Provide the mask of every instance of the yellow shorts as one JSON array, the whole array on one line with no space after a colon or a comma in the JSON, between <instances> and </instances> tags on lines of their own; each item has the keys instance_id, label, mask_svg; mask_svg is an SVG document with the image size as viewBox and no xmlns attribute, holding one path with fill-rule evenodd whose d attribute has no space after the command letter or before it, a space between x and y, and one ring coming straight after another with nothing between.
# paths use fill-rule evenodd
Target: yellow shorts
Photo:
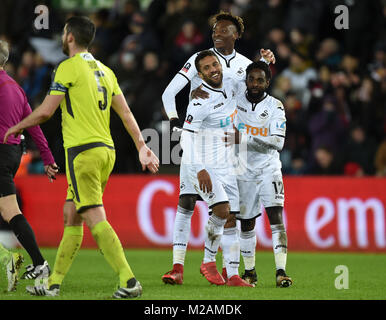
<instances>
[{"instance_id":1,"label":"yellow shorts","mask_svg":"<svg viewBox=\"0 0 386 320\"><path fill-rule=\"evenodd\" d=\"M66 173L68 184L67 196L66 201L73 201L76 207L77 212L81 213L90 208L104 206L102 201L103 193L109 177L114 166L115 160L115 149L111 146L99 142L73 147L67 148L65 153L66 157Z\"/></svg>"}]
</instances>

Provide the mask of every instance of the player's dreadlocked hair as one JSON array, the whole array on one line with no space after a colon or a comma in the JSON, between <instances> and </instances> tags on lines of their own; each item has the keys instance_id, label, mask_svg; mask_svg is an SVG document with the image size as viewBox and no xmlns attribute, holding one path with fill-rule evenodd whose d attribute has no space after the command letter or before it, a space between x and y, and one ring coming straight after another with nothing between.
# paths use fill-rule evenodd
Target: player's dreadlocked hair
<instances>
[{"instance_id":1,"label":"player's dreadlocked hair","mask_svg":"<svg viewBox=\"0 0 386 320\"><path fill-rule=\"evenodd\" d=\"M234 15L231 14L231 13L223 11L221 11L221 12L213 16L211 20L211 25L213 26L218 22L222 20L227 20L232 22L235 26L239 35L239 38L241 38L244 31L244 23L242 18L238 16Z\"/></svg>"},{"instance_id":2,"label":"player's dreadlocked hair","mask_svg":"<svg viewBox=\"0 0 386 320\"><path fill-rule=\"evenodd\" d=\"M272 74L269 65L262 61L255 61L257 62L253 62L247 66L246 73L246 77L248 77L248 75L252 70L257 69L264 71L265 75L267 80L270 81L272 77Z\"/></svg>"}]
</instances>

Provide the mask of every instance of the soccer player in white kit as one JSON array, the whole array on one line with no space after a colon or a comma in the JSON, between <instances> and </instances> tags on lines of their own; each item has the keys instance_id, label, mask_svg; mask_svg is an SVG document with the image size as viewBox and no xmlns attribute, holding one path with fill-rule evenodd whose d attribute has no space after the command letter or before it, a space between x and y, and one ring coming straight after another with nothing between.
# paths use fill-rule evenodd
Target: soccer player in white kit
<instances>
[{"instance_id":1,"label":"soccer player in white kit","mask_svg":"<svg viewBox=\"0 0 386 320\"><path fill-rule=\"evenodd\" d=\"M271 226L273 250L276 268L276 286L281 287L289 287L292 283L292 279L286 275L287 243L287 236L282 215L284 203L284 189L279 152L283 148L286 129L286 120L283 104L277 99L266 93L271 79L271 72L269 66L260 61L248 65L246 72L246 87L239 86L237 98L237 121L236 138L241 133L241 144L247 143L246 157L239 157L240 161L239 166L244 167L243 174L237 176L240 200L240 213L237 218L241 220L241 230L246 235L250 234L251 238L255 236L255 218L261 214L260 202L264 205ZM250 283L257 283L257 278L255 268L255 243L249 243L248 256L244 257L245 271L243 278ZM227 139L233 134L225 132L227 145L231 144L232 139Z\"/></svg>"},{"instance_id":2,"label":"soccer player in white kit","mask_svg":"<svg viewBox=\"0 0 386 320\"><path fill-rule=\"evenodd\" d=\"M181 137L181 145L183 152L181 163L185 165L187 182L191 185L197 193L208 205L212 212L205 229L205 243L204 258L200 268L200 271L210 283L221 285L254 287L238 276L238 270L240 258L240 247L236 232L236 240L229 244L228 253L226 259L227 282L217 270L216 265L216 254L222 238L225 224L231 212L239 213L239 194L237 186L236 173L234 169L234 152L225 146L223 140L224 132L233 130L233 123L236 118L237 111L235 101L237 90L237 83L230 77L223 77L222 68L218 58L213 51L206 50L199 53L195 60L195 65L203 81L202 85L209 91L209 99L194 99L189 103Z\"/></svg>"},{"instance_id":3,"label":"soccer player in white kit","mask_svg":"<svg viewBox=\"0 0 386 320\"><path fill-rule=\"evenodd\" d=\"M174 226L173 237L173 269L162 276L162 280L166 283L173 284L183 284L183 268L187 246L189 238L191 226L191 219L198 196L196 191L189 181L186 173L187 169L185 165L181 163L180 170L180 194ZM227 13L221 12L214 17L214 22L212 37L215 46L209 50L213 51L219 58L223 70L229 74L233 75L235 79L241 82L245 81L245 69L252 61L235 51L234 47L235 41L241 37L244 30L243 22L241 18ZM165 90L162 96L163 104L170 121L172 129L181 126L176 109L175 98L178 93L190 82L190 91L198 87L202 84L202 80L199 76L194 61L198 54L197 52L186 62L181 70L174 77ZM237 235L236 228L230 223L223 238L225 250L224 255L226 254L226 248L230 246L229 242L234 242ZM267 60L274 62L274 57L271 51L261 49L261 56Z\"/></svg>"}]
</instances>

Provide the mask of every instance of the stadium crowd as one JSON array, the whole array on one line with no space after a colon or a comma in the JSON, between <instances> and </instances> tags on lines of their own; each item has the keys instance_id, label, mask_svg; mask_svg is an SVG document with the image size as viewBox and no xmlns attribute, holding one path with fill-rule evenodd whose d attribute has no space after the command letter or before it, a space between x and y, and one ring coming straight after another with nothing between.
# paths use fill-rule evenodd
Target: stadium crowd
<instances>
[{"instance_id":1,"label":"stadium crowd","mask_svg":"<svg viewBox=\"0 0 386 320\"><path fill-rule=\"evenodd\" d=\"M147 1L133 0L116 0L111 8L84 11L64 10L52 6L51 1L3 0L0 15L0 38L11 43L10 58L5 70L24 88L32 108L36 108L43 100L48 89L55 64L33 39L48 39L59 47L61 32L65 20L72 15L87 13L97 26L96 36L90 52L113 70L141 129L155 128L161 132L161 121L168 119L163 110L161 95L167 84L194 52L212 47L210 17L221 10L231 12L242 17L245 25L245 34L236 43L236 50L253 60L258 60L260 47L274 51L276 63L270 66L273 74L269 93L282 101L285 107L287 122L286 142L281 157L284 175L334 175L365 176L369 175L386 176L386 119L385 115L386 87L386 0L357 1L353 0L266 0L262 1L244 0L157 0ZM129 138L118 116L112 113L111 127L117 155L114 173L129 173L140 172L134 145ZM60 110L53 118L41 126L59 166L65 168L60 128ZM33 27L36 16L34 10L37 4L46 4L49 9L49 29L38 30ZM27 144L30 151L27 172L40 173L43 169L40 157L32 141L27 136ZM338 15L333 10L342 3L349 8L349 29L337 29L334 22ZM177 97L177 109L181 120L185 117L188 93L186 88Z\"/></svg>"}]
</instances>

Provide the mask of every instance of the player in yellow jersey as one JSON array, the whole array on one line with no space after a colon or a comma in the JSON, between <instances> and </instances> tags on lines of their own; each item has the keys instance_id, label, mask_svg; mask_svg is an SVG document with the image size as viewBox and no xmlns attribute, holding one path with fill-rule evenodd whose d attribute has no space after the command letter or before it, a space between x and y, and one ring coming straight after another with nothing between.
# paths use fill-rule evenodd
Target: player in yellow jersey
<instances>
[{"instance_id":1,"label":"player in yellow jersey","mask_svg":"<svg viewBox=\"0 0 386 320\"><path fill-rule=\"evenodd\" d=\"M27 291L35 295L44 295L55 296L59 294L60 286L74 259L83 239L83 221L87 225L107 261L119 276L119 288L112 296L116 298L127 298L141 296L142 287L134 275L127 261L120 241L113 229L107 221L102 199L104 189L115 162L114 144L110 132L110 106L114 109L120 117L127 131L131 136L139 153L139 157L143 170L147 168L153 173L158 172L159 160L146 145L136 121L127 104L113 72L90 54L87 50L95 36L95 25L86 17L72 17L66 21L62 37L63 52L70 57L61 63L54 72L54 77L48 94L42 104L32 114L6 132L5 140L11 134L17 136L26 128L39 124L49 119L60 105L62 112L62 127L66 161L66 174L68 182L67 198L63 208L64 218L64 231L62 240L59 246L52 275L48 278L48 283L27 287Z\"/></svg>"}]
</instances>

